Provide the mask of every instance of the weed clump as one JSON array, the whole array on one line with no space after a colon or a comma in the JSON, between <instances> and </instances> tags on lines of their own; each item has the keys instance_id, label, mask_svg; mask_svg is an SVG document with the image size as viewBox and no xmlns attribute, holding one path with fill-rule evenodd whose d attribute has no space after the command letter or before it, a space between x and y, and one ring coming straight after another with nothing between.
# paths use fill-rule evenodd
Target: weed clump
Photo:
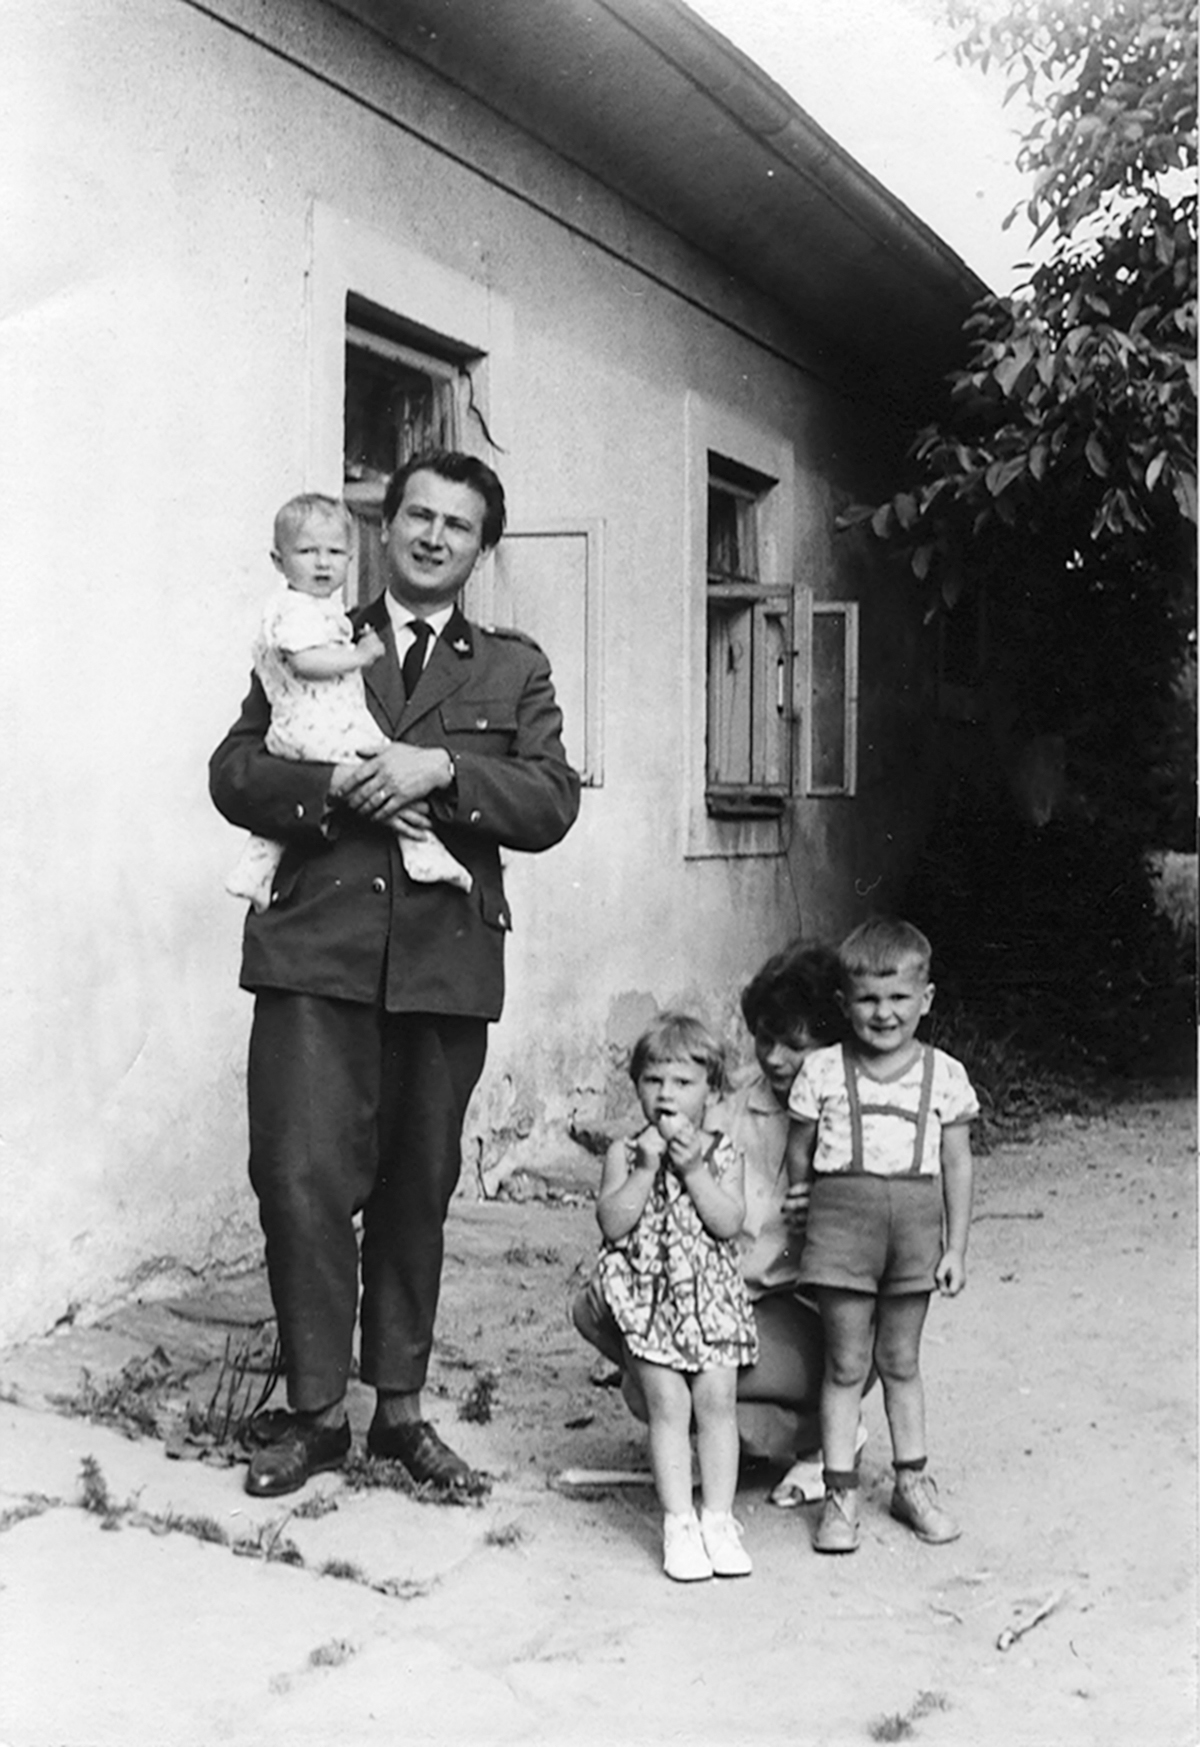
<instances>
[{"instance_id":1,"label":"weed clump","mask_svg":"<svg viewBox=\"0 0 1200 1747\"><path fill-rule=\"evenodd\" d=\"M526 1538L526 1532L517 1522L490 1527L484 1537L485 1545L501 1548L510 1548L520 1545Z\"/></svg>"},{"instance_id":2,"label":"weed clump","mask_svg":"<svg viewBox=\"0 0 1200 1747\"><path fill-rule=\"evenodd\" d=\"M483 1424L491 1421L493 1405L498 1388L498 1381L493 1372L485 1371L478 1375L460 1404L458 1412L460 1420Z\"/></svg>"},{"instance_id":3,"label":"weed clump","mask_svg":"<svg viewBox=\"0 0 1200 1747\"><path fill-rule=\"evenodd\" d=\"M415 1482L400 1461L376 1458L357 1451L352 1453L340 1472L344 1485L351 1491L383 1489L402 1493L419 1502L451 1506L479 1505L490 1492L492 1483L488 1475L477 1475L473 1485L437 1486L431 1482Z\"/></svg>"},{"instance_id":4,"label":"weed clump","mask_svg":"<svg viewBox=\"0 0 1200 1747\"><path fill-rule=\"evenodd\" d=\"M949 1702L943 1694L922 1689L905 1712L898 1712L878 1718L867 1727L871 1740L882 1742L894 1742L912 1739L916 1733L914 1724L921 1719L937 1711L946 1711L949 1707Z\"/></svg>"},{"instance_id":5,"label":"weed clump","mask_svg":"<svg viewBox=\"0 0 1200 1747\"><path fill-rule=\"evenodd\" d=\"M308 1664L312 1667L337 1667L343 1665L357 1653L355 1645L344 1639L335 1639L314 1649L308 1656Z\"/></svg>"},{"instance_id":6,"label":"weed clump","mask_svg":"<svg viewBox=\"0 0 1200 1747\"><path fill-rule=\"evenodd\" d=\"M560 1252L555 1246L531 1246L522 1239L510 1245L504 1253L502 1260L507 1266L527 1267L535 1263L546 1265L556 1265L561 1259Z\"/></svg>"},{"instance_id":7,"label":"weed clump","mask_svg":"<svg viewBox=\"0 0 1200 1747\"><path fill-rule=\"evenodd\" d=\"M319 1575L346 1581L365 1583L366 1577L360 1566L350 1561L338 1558L333 1558L323 1563L319 1569Z\"/></svg>"},{"instance_id":8,"label":"weed clump","mask_svg":"<svg viewBox=\"0 0 1200 1747\"><path fill-rule=\"evenodd\" d=\"M101 1526L108 1530L118 1528L122 1509L112 1498L98 1461L92 1455L85 1455L81 1462L81 1505L84 1510L101 1518Z\"/></svg>"},{"instance_id":9,"label":"weed clump","mask_svg":"<svg viewBox=\"0 0 1200 1747\"><path fill-rule=\"evenodd\" d=\"M80 1387L74 1396L56 1398L55 1405L70 1415L113 1427L130 1437L158 1435L163 1389L181 1380L170 1359L161 1346L156 1346L150 1354L131 1359L108 1385L98 1386L87 1369L83 1369Z\"/></svg>"}]
</instances>

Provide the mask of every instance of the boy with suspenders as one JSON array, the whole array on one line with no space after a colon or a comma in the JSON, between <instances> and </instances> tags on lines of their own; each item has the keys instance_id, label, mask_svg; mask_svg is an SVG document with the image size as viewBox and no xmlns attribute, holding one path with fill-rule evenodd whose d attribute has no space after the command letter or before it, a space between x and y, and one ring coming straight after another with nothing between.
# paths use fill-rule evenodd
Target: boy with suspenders
<instances>
[{"instance_id":1,"label":"boy with suspenders","mask_svg":"<svg viewBox=\"0 0 1200 1747\"><path fill-rule=\"evenodd\" d=\"M818 1050L806 1057L789 1095L788 1181L811 1186L800 1282L817 1292L827 1351L821 1403L826 1499L813 1544L820 1553L851 1553L858 1545L858 1477L854 1454L861 1398L874 1359L882 1384L896 1472L890 1512L927 1542L951 1542L962 1532L938 1499L926 1466L924 1398L919 1362L922 1331L933 1289L953 1298L964 1288L973 1172L968 1126L980 1109L962 1064L917 1039L917 1028L933 1002L928 939L907 922L876 919L857 928L841 946L842 1004L852 1032L848 1043Z\"/></svg>"}]
</instances>

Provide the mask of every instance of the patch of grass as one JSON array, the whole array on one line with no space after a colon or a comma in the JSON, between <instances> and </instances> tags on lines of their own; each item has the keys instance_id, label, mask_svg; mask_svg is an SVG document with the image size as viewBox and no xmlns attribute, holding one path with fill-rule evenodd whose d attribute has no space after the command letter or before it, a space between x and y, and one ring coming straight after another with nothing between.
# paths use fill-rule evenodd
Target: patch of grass
<instances>
[{"instance_id":1,"label":"patch of grass","mask_svg":"<svg viewBox=\"0 0 1200 1747\"><path fill-rule=\"evenodd\" d=\"M406 1600L421 1599L430 1594L437 1586L437 1579L426 1580L389 1578L373 1583L369 1586L373 1591L395 1599Z\"/></svg>"},{"instance_id":2,"label":"patch of grass","mask_svg":"<svg viewBox=\"0 0 1200 1747\"><path fill-rule=\"evenodd\" d=\"M189 1406L184 1442L202 1453L229 1448L241 1440L244 1430L270 1399L280 1374L281 1348L277 1335L272 1334L270 1349L263 1353L263 1329L261 1325L235 1343L232 1336L226 1337L222 1359L216 1382L206 1404ZM258 1380L265 1371L265 1381Z\"/></svg>"},{"instance_id":3,"label":"patch of grass","mask_svg":"<svg viewBox=\"0 0 1200 1747\"><path fill-rule=\"evenodd\" d=\"M894 1742L912 1739L916 1735L915 1722L936 1712L949 1710L949 1702L943 1694L923 1689L904 1713L898 1712L876 1718L868 1727L868 1733L871 1739L880 1742Z\"/></svg>"},{"instance_id":4,"label":"patch of grass","mask_svg":"<svg viewBox=\"0 0 1200 1747\"><path fill-rule=\"evenodd\" d=\"M366 1576L360 1567L353 1562L338 1558L333 1558L323 1563L319 1568L319 1575L363 1584L367 1581Z\"/></svg>"},{"instance_id":5,"label":"patch of grass","mask_svg":"<svg viewBox=\"0 0 1200 1747\"><path fill-rule=\"evenodd\" d=\"M439 1487L431 1483L416 1483L400 1461L379 1459L355 1450L340 1471L345 1486L352 1491L382 1489L402 1493L419 1502L451 1506L479 1505L490 1492L492 1483L488 1476L480 1475L473 1487Z\"/></svg>"},{"instance_id":6,"label":"patch of grass","mask_svg":"<svg viewBox=\"0 0 1200 1747\"><path fill-rule=\"evenodd\" d=\"M55 1405L67 1414L114 1427L129 1436L157 1436L164 1392L184 1382L184 1374L178 1370L160 1345L149 1354L131 1359L111 1382L103 1386L97 1385L88 1370L83 1369L80 1387L74 1396L55 1398Z\"/></svg>"},{"instance_id":7,"label":"patch of grass","mask_svg":"<svg viewBox=\"0 0 1200 1747\"><path fill-rule=\"evenodd\" d=\"M81 1506L85 1511L100 1517L104 1528L116 1528L123 1510L112 1498L98 1461L89 1454L82 1457L80 1474L81 1482Z\"/></svg>"},{"instance_id":8,"label":"patch of grass","mask_svg":"<svg viewBox=\"0 0 1200 1747\"><path fill-rule=\"evenodd\" d=\"M868 1732L872 1740L882 1742L894 1742L909 1739L915 1734L911 1721L904 1714L894 1713L889 1716L879 1718L869 1726Z\"/></svg>"},{"instance_id":9,"label":"patch of grass","mask_svg":"<svg viewBox=\"0 0 1200 1747\"><path fill-rule=\"evenodd\" d=\"M52 1501L40 1494L28 1498L13 1506L0 1512L0 1534L20 1522L45 1513L51 1506Z\"/></svg>"},{"instance_id":10,"label":"patch of grass","mask_svg":"<svg viewBox=\"0 0 1200 1747\"><path fill-rule=\"evenodd\" d=\"M483 1424L491 1421L493 1404L498 1388L498 1381L494 1373L485 1371L478 1374L459 1406L458 1415L461 1420Z\"/></svg>"},{"instance_id":11,"label":"patch of grass","mask_svg":"<svg viewBox=\"0 0 1200 1747\"><path fill-rule=\"evenodd\" d=\"M157 1519L165 1530L184 1534L204 1543L226 1546L230 1545L230 1537L222 1525L211 1517L180 1515L172 1513Z\"/></svg>"},{"instance_id":12,"label":"patch of grass","mask_svg":"<svg viewBox=\"0 0 1200 1747\"><path fill-rule=\"evenodd\" d=\"M235 1556L247 1558L260 1558L267 1562L276 1562L295 1567L305 1567L306 1563L301 1552L292 1541L284 1538L283 1532L293 1513L289 1513L277 1522L258 1525L253 1534L232 1540L228 1545Z\"/></svg>"},{"instance_id":13,"label":"patch of grass","mask_svg":"<svg viewBox=\"0 0 1200 1747\"><path fill-rule=\"evenodd\" d=\"M922 1689L907 1713L911 1719L916 1720L937 1712L946 1712L950 1707L949 1702L944 1694Z\"/></svg>"},{"instance_id":14,"label":"patch of grass","mask_svg":"<svg viewBox=\"0 0 1200 1747\"><path fill-rule=\"evenodd\" d=\"M980 1099L981 1117L973 1132L973 1140L980 1152L986 1152L996 1145L1028 1138L1037 1122L1048 1116L1098 1114L1110 1101L1099 1085L1082 1073L1074 1078L1048 1066L1019 1044L1014 1030L997 1029L995 1015L979 1015L958 999L935 1004L929 1021L928 1041L962 1062Z\"/></svg>"},{"instance_id":15,"label":"patch of grass","mask_svg":"<svg viewBox=\"0 0 1200 1747\"><path fill-rule=\"evenodd\" d=\"M341 1667L357 1653L357 1647L345 1639L335 1639L314 1649L308 1656L308 1665L312 1667Z\"/></svg>"},{"instance_id":16,"label":"patch of grass","mask_svg":"<svg viewBox=\"0 0 1200 1747\"><path fill-rule=\"evenodd\" d=\"M526 1538L526 1532L520 1524L510 1523L502 1525L495 1525L486 1532L484 1538L485 1545L501 1548L510 1548L521 1544Z\"/></svg>"},{"instance_id":17,"label":"patch of grass","mask_svg":"<svg viewBox=\"0 0 1200 1747\"><path fill-rule=\"evenodd\" d=\"M298 1520L316 1520L337 1511L339 1507L337 1497L331 1494L314 1493L295 1506L292 1512L293 1517Z\"/></svg>"},{"instance_id":18,"label":"patch of grass","mask_svg":"<svg viewBox=\"0 0 1200 1747\"><path fill-rule=\"evenodd\" d=\"M560 1251L555 1246L531 1246L523 1240L517 1240L503 1253L502 1260L505 1264L511 1266L526 1267L534 1264L555 1265L561 1261Z\"/></svg>"}]
</instances>

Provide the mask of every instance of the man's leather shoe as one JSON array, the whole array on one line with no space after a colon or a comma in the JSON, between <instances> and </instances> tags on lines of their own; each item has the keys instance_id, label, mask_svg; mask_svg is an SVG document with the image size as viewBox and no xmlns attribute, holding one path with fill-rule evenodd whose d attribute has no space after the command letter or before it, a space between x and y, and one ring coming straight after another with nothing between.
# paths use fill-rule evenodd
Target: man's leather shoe
<instances>
[{"instance_id":1,"label":"man's leather shoe","mask_svg":"<svg viewBox=\"0 0 1200 1747\"><path fill-rule=\"evenodd\" d=\"M342 1466L350 1450L352 1438L348 1421L332 1428L295 1417L277 1440L255 1450L251 1457L245 1481L245 1491L255 1497L274 1497L300 1490L313 1474Z\"/></svg>"},{"instance_id":2,"label":"man's leather shoe","mask_svg":"<svg viewBox=\"0 0 1200 1747\"><path fill-rule=\"evenodd\" d=\"M388 1426L377 1420L371 1424L367 1434L367 1452L373 1458L400 1461L413 1479L447 1491L478 1492L486 1488L487 1481L446 1445L428 1421L415 1421Z\"/></svg>"}]
</instances>

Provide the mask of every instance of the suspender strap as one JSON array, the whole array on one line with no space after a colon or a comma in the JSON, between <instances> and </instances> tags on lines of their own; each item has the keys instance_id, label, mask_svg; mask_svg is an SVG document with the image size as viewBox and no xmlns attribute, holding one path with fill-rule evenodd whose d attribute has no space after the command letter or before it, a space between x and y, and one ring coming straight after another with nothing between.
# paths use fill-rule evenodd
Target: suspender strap
<instances>
[{"instance_id":1,"label":"suspender strap","mask_svg":"<svg viewBox=\"0 0 1200 1747\"><path fill-rule=\"evenodd\" d=\"M848 1094L851 1131L852 1154L849 1169L851 1173L862 1174L864 1167L864 1159L862 1113L858 1092L856 1068L848 1046L842 1045L843 1067Z\"/></svg>"},{"instance_id":2,"label":"suspender strap","mask_svg":"<svg viewBox=\"0 0 1200 1747\"><path fill-rule=\"evenodd\" d=\"M847 1045L842 1045L843 1066L848 1095L851 1130L851 1160L848 1172L862 1174L864 1169L863 1114L885 1115L912 1122L916 1129L912 1164L907 1171L896 1175L919 1176L921 1172L932 1094L934 1063L933 1049L926 1045L922 1045L922 1081L918 1109L915 1114L896 1105L864 1103L860 1100L857 1070Z\"/></svg>"},{"instance_id":3,"label":"suspender strap","mask_svg":"<svg viewBox=\"0 0 1200 1747\"><path fill-rule=\"evenodd\" d=\"M920 1175L932 1093L934 1058L933 1050L927 1044L923 1049L923 1066L922 1085L917 1118L917 1130L914 1148L914 1157L911 1174Z\"/></svg>"}]
</instances>

